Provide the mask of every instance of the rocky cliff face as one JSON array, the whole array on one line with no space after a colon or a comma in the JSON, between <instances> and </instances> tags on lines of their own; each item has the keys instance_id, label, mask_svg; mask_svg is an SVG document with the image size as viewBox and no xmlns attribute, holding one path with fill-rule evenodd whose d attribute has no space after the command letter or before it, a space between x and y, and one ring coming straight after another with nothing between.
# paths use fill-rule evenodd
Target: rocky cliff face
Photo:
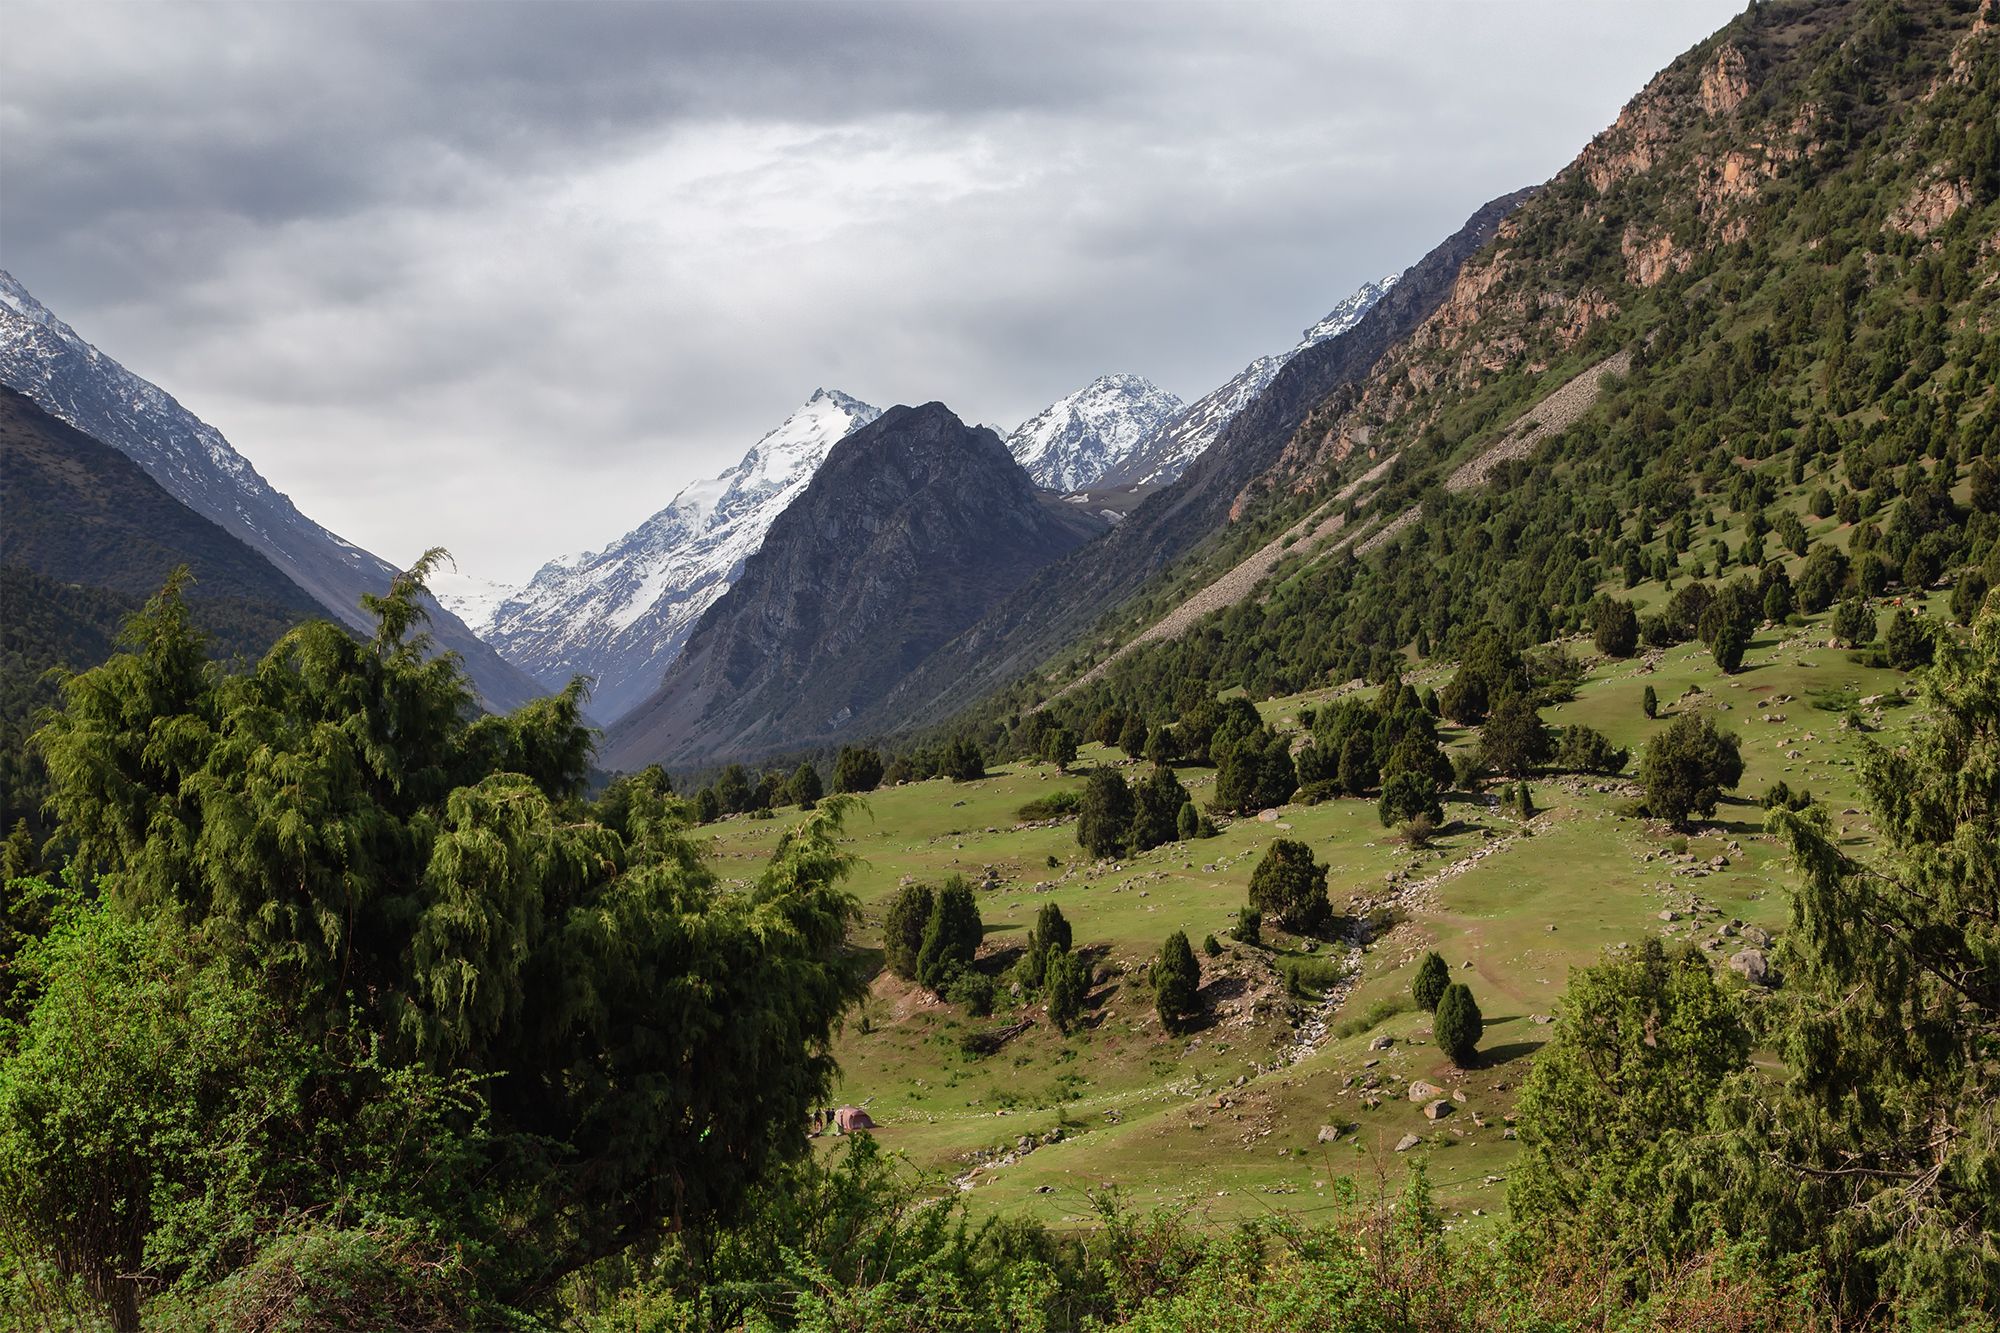
<instances>
[{"instance_id":1,"label":"rocky cliff face","mask_svg":"<svg viewBox=\"0 0 2000 1333\"><path fill-rule=\"evenodd\" d=\"M657 692L608 733L601 759L624 770L655 761L684 765L756 757L842 739L920 662L1038 571L1103 530L1105 522L1036 487L993 431L967 426L940 403L893 409L836 445L800 496L776 519L732 588L706 611Z\"/></svg>"},{"instance_id":2,"label":"rocky cliff face","mask_svg":"<svg viewBox=\"0 0 2000 1333\"><path fill-rule=\"evenodd\" d=\"M509 660L551 689L579 674L592 679L591 713L606 723L614 722L654 691L701 616L731 586L778 516L801 494L838 440L880 415L878 409L837 391L821 389L726 472L683 489L668 506L600 551L551 561L524 587L500 599L476 629Z\"/></svg>"},{"instance_id":3,"label":"rocky cliff face","mask_svg":"<svg viewBox=\"0 0 2000 1333\"><path fill-rule=\"evenodd\" d=\"M1868 21L1852 0L1762 6L1669 64L1524 208L1499 229L1493 245L1461 269L1446 298L1356 395L1319 404L1301 425L1272 475L1274 485L1309 486L1356 455L1372 456L1390 429L1407 439L1438 418L1440 405L1505 376L1542 373L1648 302L1647 291L1711 267L1724 247L1750 244L1807 181L1827 170L1841 139L1859 136L1889 108L1856 104L1842 88L1872 38L1854 36ZM1882 228L1925 242L1974 200L1964 163L1939 161L1891 193ZM1946 68L1919 102L1963 78L1961 57L1984 30L1990 1L1967 16ZM1918 156L1908 153L1877 171L1886 184ZM1832 66L1849 70L1839 79L1823 73Z\"/></svg>"},{"instance_id":4,"label":"rocky cliff face","mask_svg":"<svg viewBox=\"0 0 2000 1333\"><path fill-rule=\"evenodd\" d=\"M53 416L131 458L169 495L253 548L335 618L359 629L372 629L359 601L364 592L384 592L396 572L387 562L347 542L303 515L288 497L271 486L218 430L196 417L166 392L137 376L87 342L43 306L10 275L0 271L0 382L19 392ZM511 708L543 692L525 675L507 664L450 612L434 604L431 631L439 647L460 653L475 686L490 707Z\"/></svg>"},{"instance_id":5,"label":"rocky cliff face","mask_svg":"<svg viewBox=\"0 0 2000 1333\"><path fill-rule=\"evenodd\" d=\"M1387 352L1431 318L1452 291L1461 269L1498 231L1504 218L1534 192L1526 189L1486 204L1457 232L1411 267L1346 331L1291 356L1250 404L1232 417L1216 439L1176 481L1142 502L1117 528L1038 573L915 671L865 718L863 730L889 734L939 723L955 711L1033 669L1143 587L1153 577L1224 525L1276 466L1307 414L1338 392L1359 384Z\"/></svg>"}]
</instances>

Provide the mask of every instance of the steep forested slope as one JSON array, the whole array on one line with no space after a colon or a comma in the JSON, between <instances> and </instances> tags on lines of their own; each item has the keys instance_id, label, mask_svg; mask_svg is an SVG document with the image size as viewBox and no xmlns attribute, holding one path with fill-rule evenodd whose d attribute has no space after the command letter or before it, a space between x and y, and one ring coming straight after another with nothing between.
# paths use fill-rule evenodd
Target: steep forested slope
<instances>
[{"instance_id":1,"label":"steep forested slope","mask_svg":"<svg viewBox=\"0 0 2000 1333\"><path fill-rule=\"evenodd\" d=\"M1525 644L1585 626L1598 594L1657 580L1666 592L1691 579L1798 580L1811 553L1839 576L1815 596L1872 595L1941 580L1994 581L1994 465L2000 462L2000 150L1996 145L1996 32L1988 11L1969 4L1761 5L1669 67L1457 275L1446 299L1359 387L1313 405L1263 482L1305 500L1374 477L1339 505L1363 541L1291 559L1265 593L1132 655L1070 706L1083 715L1113 699L1159 712L1162 681L1200 680L1264 693L1389 670L1400 660L1453 651L1475 627L1491 623ZM1611 358L1630 358L1577 420L1541 421L1543 400Z\"/></svg>"}]
</instances>

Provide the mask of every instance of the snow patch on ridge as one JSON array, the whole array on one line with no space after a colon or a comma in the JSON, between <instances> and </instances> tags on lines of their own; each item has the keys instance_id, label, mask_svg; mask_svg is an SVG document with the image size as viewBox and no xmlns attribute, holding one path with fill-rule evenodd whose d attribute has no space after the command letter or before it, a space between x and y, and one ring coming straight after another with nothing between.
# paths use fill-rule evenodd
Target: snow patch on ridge
<instances>
[{"instance_id":1,"label":"snow patch on ridge","mask_svg":"<svg viewBox=\"0 0 2000 1333\"><path fill-rule=\"evenodd\" d=\"M1097 485L1136 487L1171 482L1211 445L1230 421L1261 393L1291 359L1303 351L1347 332L1395 285L1400 274L1392 274L1358 289L1302 334L1299 342L1287 352L1259 357L1229 381L1189 405L1129 450L1125 457L1103 471Z\"/></svg>"},{"instance_id":2,"label":"snow patch on ridge","mask_svg":"<svg viewBox=\"0 0 2000 1333\"><path fill-rule=\"evenodd\" d=\"M498 601L479 631L504 657L552 688L578 674L593 678L593 713L609 722L647 698L680 651L702 613L732 585L780 512L804 489L835 443L880 416L878 409L838 391L821 389L720 476L689 484L663 509L602 550L548 561L522 588Z\"/></svg>"},{"instance_id":3,"label":"snow patch on ridge","mask_svg":"<svg viewBox=\"0 0 2000 1333\"><path fill-rule=\"evenodd\" d=\"M1066 492L1087 488L1132 453L1136 446L1182 409L1181 400L1138 375L1106 375L1055 402L1016 429L1006 442L1009 450L1042 488Z\"/></svg>"}]
</instances>

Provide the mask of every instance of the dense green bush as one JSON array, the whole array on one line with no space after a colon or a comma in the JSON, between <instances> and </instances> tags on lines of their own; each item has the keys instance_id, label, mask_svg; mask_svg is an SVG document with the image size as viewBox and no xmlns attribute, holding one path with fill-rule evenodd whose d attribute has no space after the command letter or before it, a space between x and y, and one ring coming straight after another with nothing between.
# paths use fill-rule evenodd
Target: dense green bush
<instances>
[{"instance_id":1,"label":"dense green bush","mask_svg":"<svg viewBox=\"0 0 2000 1333\"><path fill-rule=\"evenodd\" d=\"M1308 845L1292 839L1274 839L1253 871L1248 890L1251 906L1291 930L1305 934L1327 928L1331 909L1327 895L1327 867L1316 862Z\"/></svg>"},{"instance_id":2,"label":"dense green bush","mask_svg":"<svg viewBox=\"0 0 2000 1333\"><path fill-rule=\"evenodd\" d=\"M1440 1049L1459 1067L1469 1067L1475 1058L1478 1044L1483 1034L1483 1017L1470 989L1462 983L1453 983L1447 986L1437 1005L1434 1022L1434 1037Z\"/></svg>"},{"instance_id":3,"label":"dense green bush","mask_svg":"<svg viewBox=\"0 0 2000 1333\"><path fill-rule=\"evenodd\" d=\"M1169 1032L1178 1032L1185 1017L1197 1008L1200 970L1185 932L1177 931L1168 937L1153 967L1153 980L1156 1008L1162 1023Z\"/></svg>"},{"instance_id":4,"label":"dense green bush","mask_svg":"<svg viewBox=\"0 0 2000 1333\"><path fill-rule=\"evenodd\" d=\"M962 876L954 875L936 892L918 951L916 977L918 984L943 997L962 972L969 969L983 936L983 928L972 889Z\"/></svg>"},{"instance_id":5,"label":"dense green bush","mask_svg":"<svg viewBox=\"0 0 2000 1333\"><path fill-rule=\"evenodd\" d=\"M1649 741L1641 759L1638 776L1645 793L1647 813L1681 827L1692 813L1713 814L1723 789L1737 785L1744 769L1737 737L1719 730L1707 716L1685 715L1677 718Z\"/></svg>"},{"instance_id":6,"label":"dense green bush","mask_svg":"<svg viewBox=\"0 0 2000 1333\"><path fill-rule=\"evenodd\" d=\"M1449 968L1442 957L1434 951L1428 951L1421 961L1411 987L1412 998L1420 1010L1434 1012L1445 990L1450 984Z\"/></svg>"}]
</instances>

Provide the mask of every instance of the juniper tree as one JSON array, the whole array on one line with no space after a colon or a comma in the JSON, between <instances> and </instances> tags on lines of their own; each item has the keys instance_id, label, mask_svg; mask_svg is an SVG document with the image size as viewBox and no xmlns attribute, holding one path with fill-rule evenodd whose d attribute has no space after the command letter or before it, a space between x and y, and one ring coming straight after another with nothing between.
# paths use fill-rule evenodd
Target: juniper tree
<instances>
[{"instance_id":1,"label":"juniper tree","mask_svg":"<svg viewBox=\"0 0 2000 1333\"><path fill-rule=\"evenodd\" d=\"M972 889L962 876L954 875L937 891L925 928L917 959L916 978L919 985L941 996L948 990L953 980L972 963L983 934L983 927Z\"/></svg>"},{"instance_id":2,"label":"juniper tree","mask_svg":"<svg viewBox=\"0 0 2000 1333\"><path fill-rule=\"evenodd\" d=\"M1645 793L1647 814L1683 827L1692 813L1713 814L1724 788L1733 787L1742 779L1743 763L1737 738L1716 728L1712 720L1704 716L1686 715L1678 717L1648 742L1640 762L1638 776Z\"/></svg>"},{"instance_id":3,"label":"juniper tree","mask_svg":"<svg viewBox=\"0 0 2000 1333\"><path fill-rule=\"evenodd\" d=\"M853 861L834 841L844 807L831 801L786 835L754 886L722 889L685 836L686 808L660 784L629 787L602 821L580 800L590 745L580 684L502 716L481 716L457 659L435 654L423 630L429 555L368 603L376 628L361 638L322 620L296 627L242 675L217 671L173 586L130 621L119 654L69 679L38 740L49 771L52 812L101 895L67 938L102 962L56 973L0 1061L0 1195L23 1243L98 1288L115 1322L129 1323L128 1285L247 1260L251 1245L298 1219L357 1209L399 1233L464 1237L482 1289L501 1299L536 1300L566 1273L665 1231L723 1215L770 1166L805 1149L805 1114L829 1089L832 1024L860 990L844 941L855 904L837 885ZM132 1056L166 1060L171 1077L121 1076L115 1126L85 1127L106 1108L63 1052L106 1041ZM178 998L191 1019L225 1024L179 1057L147 1050ZM280 1096L228 1062L246 1025L285 1081ZM81 1238L74 1219L99 1207L140 1231L147 1263L130 1265L130 1231ZM58 988L121 974L133 975L84 1008ZM427 1141L435 1127L436 1162L407 1164L396 1145ZM394 1109L393 1096L433 1097L422 1115ZM229 1209L227 1227L202 1222L205 1198ZM122 1135L129 1151L79 1151Z\"/></svg>"},{"instance_id":4,"label":"juniper tree","mask_svg":"<svg viewBox=\"0 0 2000 1333\"><path fill-rule=\"evenodd\" d=\"M1065 1036L1074 1030L1081 1018L1090 985L1090 967L1080 955L1072 951L1063 951L1050 956L1044 978L1050 1020Z\"/></svg>"},{"instance_id":5,"label":"juniper tree","mask_svg":"<svg viewBox=\"0 0 2000 1333\"><path fill-rule=\"evenodd\" d=\"M1029 987L1041 987L1045 982L1047 969L1054 956L1069 952L1072 942L1072 929L1058 905L1049 902L1039 910L1035 926L1030 932L1022 961L1023 979Z\"/></svg>"},{"instance_id":6,"label":"juniper tree","mask_svg":"<svg viewBox=\"0 0 2000 1333\"><path fill-rule=\"evenodd\" d=\"M1534 1059L1518 1107L1523 1162L1509 1188L1509 1207L1526 1237L1549 1251L1574 1243L1603 1247L1615 1255L1674 1255L1708 1241L1708 1232L1688 1226L1688 1217L1708 1190L1686 1172L1689 1139L1706 1131L1717 1092L1748 1060L1751 1038L1739 1007L1716 981L1707 961L1691 945L1670 956L1656 938L1641 943L1637 958L1608 961L1573 972L1549 1040Z\"/></svg>"},{"instance_id":7,"label":"juniper tree","mask_svg":"<svg viewBox=\"0 0 2000 1333\"><path fill-rule=\"evenodd\" d=\"M1401 772L1386 781L1378 805L1378 815L1383 825L1389 828L1422 815L1434 822L1442 822L1443 812L1436 784L1428 775L1412 772Z\"/></svg>"},{"instance_id":8,"label":"juniper tree","mask_svg":"<svg viewBox=\"0 0 2000 1333\"><path fill-rule=\"evenodd\" d=\"M1442 957L1434 951L1426 953L1412 982L1412 998L1419 1008L1425 1011L1434 1011L1446 988L1450 983L1449 969Z\"/></svg>"},{"instance_id":9,"label":"juniper tree","mask_svg":"<svg viewBox=\"0 0 2000 1333\"><path fill-rule=\"evenodd\" d=\"M843 746L836 760L834 778L834 790L838 793L863 793L874 790L882 782L884 767L880 752L868 747Z\"/></svg>"},{"instance_id":10,"label":"juniper tree","mask_svg":"<svg viewBox=\"0 0 2000 1333\"><path fill-rule=\"evenodd\" d=\"M1178 834L1177 820L1181 809L1189 803L1187 793L1172 770L1163 766L1155 766L1148 778L1132 788L1134 810L1129 841L1133 852L1141 852L1174 841Z\"/></svg>"},{"instance_id":11,"label":"juniper tree","mask_svg":"<svg viewBox=\"0 0 2000 1333\"><path fill-rule=\"evenodd\" d=\"M1433 1026L1435 1043L1460 1068L1469 1067L1476 1055L1476 1048L1483 1034L1483 1018L1469 987L1461 983L1449 984L1438 1002Z\"/></svg>"},{"instance_id":12,"label":"juniper tree","mask_svg":"<svg viewBox=\"0 0 2000 1333\"><path fill-rule=\"evenodd\" d=\"M1164 943L1160 957L1154 965L1153 978L1157 1011L1168 1032L1179 1032L1183 1018L1197 1007L1197 998L1200 981L1200 970L1185 932L1175 931Z\"/></svg>"},{"instance_id":13,"label":"juniper tree","mask_svg":"<svg viewBox=\"0 0 2000 1333\"><path fill-rule=\"evenodd\" d=\"M786 794L790 802L806 809L811 809L821 798L824 792L821 780L817 771L809 761L802 761L791 776L786 786Z\"/></svg>"},{"instance_id":14,"label":"juniper tree","mask_svg":"<svg viewBox=\"0 0 2000 1333\"><path fill-rule=\"evenodd\" d=\"M1989 1168L2000 1148L1991 1092L2000 1080L2000 762L2000 610L1988 610L1976 621L1969 643L1943 637L1923 682L1923 716L1905 744L1892 750L1869 746L1861 778L1883 849L1868 861L1850 854L1824 807L1772 812L1768 826L1790 847L1798 866L1775 1030L1790 1078L1745 1086L1733 1112L1762 1169L1742 1198L1735 1224L1781 1239L1805 1236L1837 1308L1858 1314L1883 1301L1898 1320L1944 1327L1985 1308L2000 1283L2000 1259L1990 1243L1993 1217L2000 1216L2000 1178Z\"/></svg>"},{"instance_id":15,"label":"juniper tree","mask_svg":"<svg viewBox=\"0 0 2000 1333\"><path fill-rule=\"evenodd\" d=\"M1091 855L1100 859L1111 859L1125 854L1129 844L1135 806L1131 790L1123 777L1109 768L1092 772L1084 790L1078 816L1076 833L1079 844Z\"/></svg>"},{"instance_id":16,"label":"juniper tree","mask_svg":"<svg viewBox=\"0 0 2000 1333\"><path fill-rule=\"evenodd\" d=\"M1252 907L1296 932L1310 932L1323 928L1330 912L1327 894L1327 867L1316 862L1308 845L1292 839L1279 839L1272 842L1251 875L1248 892Z\"/></svg>"},{"instance_id":17,"label":"juniper tree","mask_svg":"<svg viewBox=\"0 0 2000 1333\"><path fill-rule=\"evenodd\" d=\"M913 884L902 887L892 900L886 914L883 932L886 967L892 974L906 981L915 981L925 931L934 908L935 892L928 884Z\"/></svg>"},{"instance_id":18,"label":"juniper tree","mask_svg":"<svg viewBox=\"0 0 2000 1333\"><path fill-rule=\"evenodd\" d=\"M1481 732L1481 754L1486 764L1496 772L1517 776L1529 772L1549 759L1553 749L1549 732L1529 697L1516 693L1508 696L1494 707Z\"/></svg>"}]
</instances>

